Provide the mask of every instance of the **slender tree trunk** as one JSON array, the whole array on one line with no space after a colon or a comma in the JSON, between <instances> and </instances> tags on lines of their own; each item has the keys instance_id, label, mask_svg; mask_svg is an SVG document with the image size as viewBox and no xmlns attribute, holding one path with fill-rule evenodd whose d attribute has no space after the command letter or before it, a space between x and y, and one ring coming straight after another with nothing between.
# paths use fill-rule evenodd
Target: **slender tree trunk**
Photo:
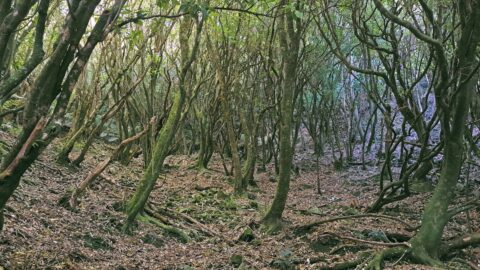
<instances>
[{"instance_id":1,"label":"slender tree trunk","mask_svg":"<svg viewBox=\"0 0 480 270\"><path fill-rule=\"evenodd\" d=\"M151 126L153 126L156 120L155 118L152 118L148 126L147 126L140 132L122 141L112 153L109 157L97 165L94 170L92 170L72 193L69 200L69 204L71 208L76 208L78 203L78 198L84 193L86 189L107 167L122 151L125 147L140 139L141 137L145 135Z\"/></svg>"},{"instance_id":2,"label":"slender tree trunk","mask_svg":"<svg viewBox=\"0 0 480 270\"><path fill-rule=\"evenodd\" d=\"M198 22L195 39L192 51L188 56L188 28L190 24L185 18L180 25L180 43L182 58L182 68L179 80L179 91L173 95L173 103L167 119L158 136L150 162L134 194L127 204L127 218L122 228L124 232L127 232L137 216L143 209L154 186L163 166L164 161L167 156L180 122L181 116L183 111L186 98L186 88L185 81L188 73L198 53L200 42L200 38L203 27L203 19Z\"/></svg>"},{"instance_id":3,"label":"slender tree trunk","mask_svg":"<svg viewBox=\"0 0 480 270\"><path fill-rule=\"evenodd\" d=\"M230 147L232 159L232 165L234 181L234 188L236 194L242 194L247 190L248 182L245 184L242 178L242 171L240 158L238 148L237 139L235 134L228 95L224 79L223 74L220 70L217 70L217 79L219 90L222 96L221 100L225 125L226 125L227 139Z\"/></svg>"},{"instance_id":4,"label":"slender tree trunk","mask_svg":"<svg viewBox=\"0 0 480 270\"><path fill-rule=\"evenodd\" d=\"M280 114L279 145L279 178L274 199L269 210L262 221L267 231L277 231L281 226L282 215L285 208L288 195L293 154L292 140L293 120L293 112L294 96L297 68L297 60L299 48L300 34L299 29L295 30L295 20L292 13L285 8L288 3L286 0L280 0L281 13L285 13L280 16L278 30L283 60L283 78ZM296 22L298 28L300 27L298 19Z\"/></svg>"}]
</instances>

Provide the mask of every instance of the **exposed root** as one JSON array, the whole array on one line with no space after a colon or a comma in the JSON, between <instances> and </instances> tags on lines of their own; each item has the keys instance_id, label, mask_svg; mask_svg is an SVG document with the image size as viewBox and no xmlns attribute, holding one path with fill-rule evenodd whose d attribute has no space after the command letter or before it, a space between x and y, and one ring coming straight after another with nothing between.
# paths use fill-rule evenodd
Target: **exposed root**
<instances>
[{"instance_id":1,"label":"exposed root","mask_svg":"<svg viewBox=\"0 0 480 270\"><path fill-rule=\"evenodd\" d=\"M440 261L431 257L426 250L422 248L418 248L414 245L411 252L410 256L413 261L426 265L432 266L434 267L445 268L444 264Z\"/></svg>"},{"instance_id":2,"label":"exposed root","mask_svg":"<svg viewBox=\"0 0 480 270\"><path fill-rule=\"evenodd\" d=\"M141 221L153 224L157 226L166 232L173 235L178 238L181 242L186 243L190 241L190 238L186 232L178 228L166 224L154 217L147 215L139 215L138 218Z\"/></svg>"},{"instance_id":3,"label":"exposed root","mask_svg":"<svg viewBox=\"0 0 480 270\"><path fill-rule=\"evenodd\" d=\"M208 227L204 224L190 216L170 209L164 208L158 208L153 205L160 205L159 203L151 202L145 209L146 213L161 220L165 220L165 217L167 217L171 220L177 219L178 220L180 219L184 221L188 222L188 226L184 226L178 225L187 230L193 228L193 229L202 233L208 236L216 237L232 245L234 244L234 242L215 230ZM169 220L165 222L170 223Z\"/></svg>"},{"instance_id":4,"label":"exposed root","mask_svg":"<svg viewBox=\"0 0 480 270\"><path fill-rule=\"evenodd\" d=\"M367 252L362 252L358 255L357 259L348 261L339 262L334 264L328 265L324 265L316 267L315 269L328 270L337 270L350 269L365 262L371 255L372 253L369 251L365 251ZM313 264L326 261L326 257L324 256L321 256L312 258L304 259L299 259L291 260L291 263L296 265L309 264Z\"/></svg>"},{"instance_id":5,"label":"exposed root","mask_svg":"<svg viewBox=\"0 0 480 270\"><path fill-rule=\"evenodd\" d=\"M263 219L261 222L261 230L269 234L273 234L277 233L282 230L282 229L284 225L282 220L280 219Z\"/></svg>"},{"instance_id":6,"label":"exposed root","mask_svg":"<svg viewBox=\"0 0 480 270\"><path fill-rule=\"evenodd\" d=\"M383 246L390 247L400 247L409 248L410 246L411 245L407 242L393 243L388 243L376 241L372 241L355 238L353 237L343 236L330 232L326 232L326 234L331 235L338 238L352 241L366 244Z\"/></svg>"},{"instance_id":7,"label":"exposed root","mask_svg":"<svg viewBox=\"0 0 480 270\"><path fill-rule=\"evenodd\" d=\"M354 215L337 217L329 219L317 221L312 223L296 227L294 231L296 232L294 233L300 234L303 232L307 232L316 227L320 225L332 222L343 220L353 219L364 218L377 218L388 219L393 220L402 224L406 227L407 230L413 230L416 228L415 227L401 219L392 216L376 214L357 214L359 215Z\"/></svg>"},{"instance_id":8,"label":"exposed root","mask_svg":"<svg viewBox=\"0 0 480 270\"><path fill-rule=\"evenodd\" d=\"M400 257L409 252L409 249L407 249L403 247L395 247L393 248L385 249L376 254L370 262L369 262L365 268L367 270L382 270L383 268L383 264L384 260L393 258Z\"/></svg>"}]
</instances>

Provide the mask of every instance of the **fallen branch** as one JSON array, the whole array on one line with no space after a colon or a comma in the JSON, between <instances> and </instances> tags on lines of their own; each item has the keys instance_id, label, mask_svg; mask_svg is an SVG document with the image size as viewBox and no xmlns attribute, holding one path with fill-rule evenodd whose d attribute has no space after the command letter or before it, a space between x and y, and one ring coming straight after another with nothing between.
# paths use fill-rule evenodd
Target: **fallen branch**
<instances>
[{"instance_id":1,"label":"fallen branch","mask_svg":"<svg viewBox=\"0 0 480 270\"><path fill-rule=\"evenodd\" d=\"M480 232L476 232L476 233L471 234L455 239L454 240L447 243L445 248L444 249L444 254L447 254L454 250L462 249L473 245L480 245Z\"/></svg>"},{"instance_id":2,"label":"fallen branch","mask_svg":"<svg viewBox=\"0 0 480 270\"><path fill-rule=\"evenodd\" d=\"M330 255L334 255L335 254L343 249L356 249L360 248L362 249L370 247L367 245L354 245L344 244L346 245L341 245L334 248L329 252Z\"/></svg>"},{"instance_id":3,"label":"fallen branch","mask_svg":"<svg viewBox=\"0 0 480 270\"><path fill-rule=\"evenodd\" d=\"M374 214L359 214L357 215L343 216L314 222L309 224L299 226L294 229L295 232L298 233L311 230L311 229L320 225L328 223L342 220L353 219L370 217L373 218L380 218L393 220L398 222L406 226L408 230L415 230L415 227L412 226L406 222L398 218L386 215Z\"/></svg>"},{"instance_id":4,"label":"fallen branch","mask_svg":"<svg viewBox=\"0 0 480 270\"><path fill-rule=\"evenodd\" d=\"M186 214L180 212L165 208L161 208L161 209L151 207L154 212L159 212L163 213L171 218L176 218L176 216L178 216L192 224L195 225L198 230L207 235L219 238L228 243L232 245L234 244L234 242L221 234L221 233L218 232L209 228L205 225L199 221L191 217ZM155 202L150 202L150 204L156 205L160 205L159 203Z\"/></svg>"},{"instance_id":5,"label":"fallen branch","mask_svg":"<svg viewBox=\"0 0 480 270\"><path fill-rule=\"evenodd\" d=\"M139 139L148 132L149 128L156 122L156 118L154 116L150 121L149 125L145 126L145 128L140 132L131 137L128 138L122 141L111 154L108 158L97 165L94 170L89 173L79 185L72 193L69 200L69 206L73 209L77 207L78 201L78 197L82 195L85 191L88 186L102 173L121 151L129 144Z\"/></svg>"},{"instance_id":6,"label":"fallen branch","mask_svg":"<svg viewBox=\"0 0 480 270\"><path fill-rule=\"evenodd\" d=\"M329 235L334 236L334 237L346 240L367 244L380 246L391 247L405 247L409 248L411 247L410 243L406 242L393 243L389 243L376 241L365 240L352 237L339 235L335 233L331 232L327 232L324 234Z\"/></svg>"}]
</instances>

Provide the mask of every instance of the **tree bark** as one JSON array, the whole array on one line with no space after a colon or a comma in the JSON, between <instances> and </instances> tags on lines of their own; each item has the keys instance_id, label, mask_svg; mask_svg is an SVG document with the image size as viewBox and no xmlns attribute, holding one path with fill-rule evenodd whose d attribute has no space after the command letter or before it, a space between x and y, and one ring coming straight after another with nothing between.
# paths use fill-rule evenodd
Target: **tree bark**
<instances>
[{"instance_id":1,"label":"tree bark","mask_svg":"<svg viewBox=\"0 0 480 270\"><path fill-rule=\"evenodd\" d=\"M4 67L3 63L7 53L6 49L9 41L17 28L23 20L26 17L34 2L35 1L29 0L20 0L15 2L15 6L4 18L0 26L0 67ZM6 3L1 5L0 14L5 12L8 8L10 1L6 1ZM0 16L0 20L2 19Z\"/></svg>"},{"instance_id":2,"label":"tree bark","mask_svg":"<svg viewBox=\"0 0 480 270\"><path fill-rule=\"evenodd\" d=\"M477 82L477 76L473 73L477 64L476 51L480 38L480 0L466 0L459 3L459 11L463 21L461 25L461 37L457 44L456 58L458 62L455 73L458 77L457 85L451 91L452 100L450 110L442 109L442 134L444 138L445 146L444 159L439 182L432 196L425 209L422 220L422 225L419 232L411 241L413 257L420 262L437 266L440 253L441 241L444 228L451 216L448 211L448 207L455 197L455 187L460 174L464 149L463 139L466 120L468 115L470 98Z\"/></svg>"},{"instance_id":3,"label":"tree bark","mask_svg":"<svg viewBox=\"0 0 480 270\"><path fill-rule=\"evenodd\" d=\"M193 63L197 56L200 44L200 39L204 21L202 19L197 24L196 34L192 52L188 56L188 31L187 27L189 23L183 20L180 27L180 43L182 58L182 68L179 79L179 88L177 93L174 93L172 106L165 123L158 136L150 162L146 169L145 173L137 187L136 191L128 203L127 208L127 217L122 229L127 232L137 216L143 209L155 184L163 166L164 161L168 154L174 137L178 128L181 117L183 111L186 98L186 86L185 81L187 74L190 70Z\"/></svg>"},{"instance_id":4,"label":"tree bark","mask_svg":"<svg viewBox=\"0 0 480 270\"><path fill-rule=\"evenodd\" d=\"M50 4L50 0L43 0L39 3L38 12L38 19L35 32L35 38L33 46L33 50L29 58L22 68L19 69L6 79L4 81L0 80L0 104L2 104L15 92L14 89L40 64L44 57L43 42L46 23L47 16L47 12Z\"/></svg>"},{"instance_id":5,"label":"tree bark","mask_svg":"<svg viewBox=\"0 0 480 270\"><path fill-rule=\"evenodd\" d=\"M300 33L299 29L295 30L295 20L292 13L287 11L286 6L290 2L285 0L280 0L280 6L282 7L280 12L285 14L280 15L278 30L282 55L283 67L283 77L281 102L280 106L279 153L279 177L277 186L275 196L270 208L262 221L267 231L277 231L281 226L282 215L285 208L286 202L288 195L293 154L292 138L293 120L293 108L298 56L300 40ZM296 20L297 28L299 28L299 20Z\"/></svg>"}]
</instances>

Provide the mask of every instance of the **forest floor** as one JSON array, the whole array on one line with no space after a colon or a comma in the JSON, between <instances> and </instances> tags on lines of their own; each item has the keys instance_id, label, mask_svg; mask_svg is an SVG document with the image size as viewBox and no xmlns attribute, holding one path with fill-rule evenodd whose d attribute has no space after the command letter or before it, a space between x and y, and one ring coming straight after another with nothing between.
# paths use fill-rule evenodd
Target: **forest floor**
<instances>
[{"instance_id":1,"label":"forest floor","mask_svg":"<svg viewBox=\"0 0 480 270\"><path fill-rule=\"evenodd\" d=\"M131 235L123 234L119 229L125 217L121 205L132 193L142 174L141 158L133 159L128 167L115 163L108 168L82 198L77 212L68 210L57 203L69 189L79 183L96 164L107 157L109 146L97 143L80 169L68 167L54 163L57 144L52 144L24 176L19 188L7 205L4 230L0 235L0 269L89 269L233 269L242 261L242 269L317 269L337 263L355 260L362 252L370 249L379 250L385 247L371 243L397 239L414 234L408 227L418 226L427 194L416 194L403 201L386 206L380 214L390 215L400 220L371 217L341 220L320 225L307 234L294 234L294 228L316 221L341 216L361 214L376 198L378 184L373 176L378 174L377 166L362 170L360 166L351 166L341 171L335 171L327 159L321 159L318 168L311 152L296 154L295 163L301 170L293 179L285 212L285 229L277 235L265 235L257 225L273 197L276 185L273 167L255 175L258 188L251 188L245 197L233 197L230 178L224 175L221 160L214 156L209 170L193 169L194 157L176 155L168 158L167 165L150 198L150 209L168 209L173 224L188 232L190 241L184 243L179 237L145 221L138 223ZM480 211L469 211L470 219L463 213L449 223L444 236L446 239L480 229ZM384 269L431 269L402 260L388 261ZM455 255L480 266L480 247L465 250ZM0 138L11 145L13 137L0 131ZM320 184L321 194L317 193L317 178ZM347 239L344 237L364 240L364 243Z\"/></svg>"}]
</instances>

